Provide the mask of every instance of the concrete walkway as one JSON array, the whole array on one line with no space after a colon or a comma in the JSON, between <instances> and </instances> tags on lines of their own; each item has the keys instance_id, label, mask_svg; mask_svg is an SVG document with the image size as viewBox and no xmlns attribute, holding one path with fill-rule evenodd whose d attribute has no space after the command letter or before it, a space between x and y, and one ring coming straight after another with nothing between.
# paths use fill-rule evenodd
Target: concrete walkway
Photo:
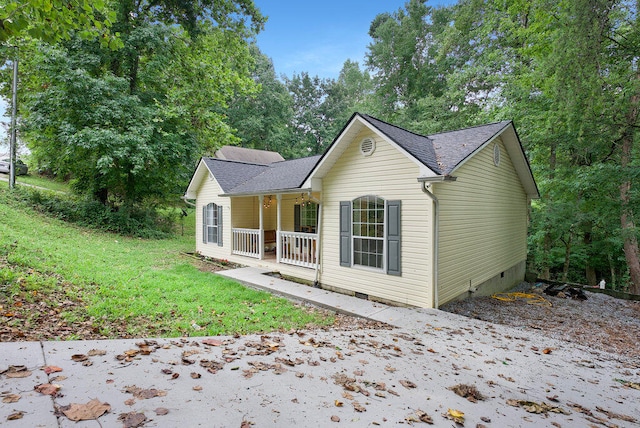
<instances>
[{"instance_id":1,"label":"concrete walkway","mask_svg":"<svg viewBox=\"0 0 640 428\"><path fill-rule=\"evenodd\" d=\"M425 322L434 317L442 316L443 312L433 309L395 307L317 288L267 275L269 271L265 269L250 267L218 272L219 274L236 280L250 287L262 289L290 299L306 302L314 305L346 314L365 318L386 323L413 332L421 331Z\"/></svg>"},{"instance_id":2,"label":"concrete walkway","mask_svg":"<svg viewBox=\"0 0 640 428\"><path fill-rule=\"evenodd\" d=\"M0 343L0 426L15 427L240 427L347 426L354 427L412 425L420 426L430 419L436 427L458 427L452 418L463 414L465 427L532 427L637 426L640 416L640 362L549 339L529 330L504 327L434 310L397 308L316 289L269 276L257 268L244 268L221 273L254 287L263 288L281 295L392 324L395 330L336 331L304 331L233 337L50 342ZM54 397L40 392L42 383L59 389ZM95 420L72 421L84 412ZM470 399L454 393L465 390ZM98 417L100 407L109 411Z\"/></svg>"}]
</instances>

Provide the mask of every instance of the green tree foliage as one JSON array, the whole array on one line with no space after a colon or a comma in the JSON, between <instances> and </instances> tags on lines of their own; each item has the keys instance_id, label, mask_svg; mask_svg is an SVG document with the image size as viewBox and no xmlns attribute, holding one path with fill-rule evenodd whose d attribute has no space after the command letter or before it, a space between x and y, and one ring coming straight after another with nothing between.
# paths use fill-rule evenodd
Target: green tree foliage
<instances>
[{"instance_id":1,"label":"green tree foliage","mask_svg":"<svg viewBox=\"0 0 640 428\"><path fill-rule=\"evenodd\" d=\"M68 40L74 32L85 38L98 37L103 46L109 46L114 49L120 46L119 40L111 35L109 28L115 19L115 13L107 8L104 0L25 0L20 2L12 1L3 1L0 5L0 43L4 44L10 41L14 43L19 39L30 38L50 43L55 43L61 40Z\"/></svg>"},{"instance_id":2,"label":"green tree foliage","mask_svg":"<svg viewBox=\"0 0 640 428\"><path fill-rule=\"evenodd\" d=\"M247 95L237 95L230 103L230 107L227 112L229 126L234 127L234 133L240 141L240 145L247 148L276 151L286 156L290 151L293 140L292 128L288 125L292 123L293 113L293 100L286 86L277 78L272 60L260 52L259 48L255 44L250 46L255 65L251 73L254 81L259 85L258 92Z\"/></svg>"},{"instance_id":3,"label":"green tree foliage","mask_svg":"<svg viewBox=\"0 0 640 428\"><path fill-rule=\"evenodd\" d=\"M24 110L27 126L25 134L36 159L53 172L73 178L76 190L117 208L134 206L139 203L177 198L183 191L199 154L236 140L224 114L230 100L237 94L249 94L257 89L249 74L252 62L245 36L262 27L264 19L249 0L176 2L120 0L114 4L116 19L113 25L120 35L124 47L116 51L105 49L95 40L72 39L53 48L42 47L25 63L26 77L32 89Z\"/></svg>"}]
</instances>

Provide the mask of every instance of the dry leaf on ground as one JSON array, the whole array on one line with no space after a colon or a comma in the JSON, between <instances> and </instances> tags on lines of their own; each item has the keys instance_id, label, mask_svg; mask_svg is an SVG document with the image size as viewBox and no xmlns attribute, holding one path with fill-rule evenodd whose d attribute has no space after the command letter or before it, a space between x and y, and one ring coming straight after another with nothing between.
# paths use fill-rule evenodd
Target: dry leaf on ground
<instances>
[{"instance_id":1,"label":"dry leaf on ground","mask_svg":"<svg viewBox=\"0 0 640 428\"><path fill-rule=\"evenodd\" d=\"M154 388L148 389L143 389L136 386L126 386L124 392L127 393L131 393L135 398L140 399L150 399L150 398L166 396L166 391L155 389Z\"/></svg>"},{"instance_id":2,"label":"dry leaf on ground","mask_svg":"<svg viewBox=\"0 0 640 428\"><path fill-rule=\"evenodd\" d=\"M45 384L40 384L35 386L34 389L38 392L44 395L50 395L55 396L60 389L61 389L61 385L47 383Z\"/></svg>"},{"instance_id":3,"label":"dry leaf on ground","mask_svg":"<svg viewBox=\"0 0 640 428\"><path fill-rule=\"evenodd\" d=\"M90 420L94 420L111 410L111 406L107 403L102 403L97 399L93 399L86 404L72 403L69 405L59 407L60 411L69 419L73 421Z\"/></svg>"},{"instance_id":4,"label":"dry leaf on ground","mask_svg":"<svg viewBox=\"0 0 640 428\"><path fill-rule=\"evenodd\" d=\"M139 427L143 425L147 419L144 413L128 412L130 413L126 413L120 414L118 419L123 422L123 428L134 428Z\"/></svg>"},{"instance_id":5,"label":"dry leaf on ground","mask_svg":"<svg viewBox=\"0 0 640 428\"><path fill-rule=\"evenodd\" d=\"M9 415L8 414L7 420L17 420L22 419L23 415L24 417L24 412L20 411L16 412L15 412Z\"/></svg>"},{"instance_id":6,"label":"dry leaf on ground","mask_svg":"<svg viewBox=\"0 0 640 428\"><path fill-rule=\"evenodd\" d=\"M11 365L5 370L0 373L0 374L4 374L9 378L24 378L29 376L33 373L28 370L26 366L22 365L15 366Z\"/></svg>"},{"instance_id":7,"label":"dry leaf on ground","mask_svg":"<svg viewBox=\"0 0 640 428\"><path fill-rule=\"evenodd\" d=\"M2 402L5 403L14 403L18 402L21 398L21 395L18 394L4 393L2 395Z\"/></svg>"},{"instance_id":8,"label":"dry leaf on ground","mask_svg":"<svg viewBox=\"0 0 640 428\"><path fill-rule=\"evenodd\" d=\"M406 388L409 389L415 388L417 387L416 384L411 381L407 380L402 380L398 381Z\"/></svg>"},{"instance_id":9,"label":"dry leaf on ground","mask_svg":"<svg viewBox=\"0 0 640 428\"><path fill-rule=\"evenodd\" d=\"M47 374L47 375L52 373L59 372L63 371L63 369L57 366L46 366L41 369Z\"/></svg>"}]
</instances>

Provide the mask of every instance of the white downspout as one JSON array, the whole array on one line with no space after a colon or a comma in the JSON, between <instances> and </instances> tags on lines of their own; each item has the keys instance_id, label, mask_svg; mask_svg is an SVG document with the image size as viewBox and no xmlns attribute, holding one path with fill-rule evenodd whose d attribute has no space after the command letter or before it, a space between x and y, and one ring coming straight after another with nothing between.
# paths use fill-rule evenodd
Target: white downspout
<instances>
[{"instance_id":1,"label":"white downspout","mask_svg":"<svg viewBox=\"0 0 640 428\"><path fill-rule=\"evenodd\" d=\"M314 288L320 288L319 281L320 255L321 253L321 245L322 241L321 237L322 211L322 203L319 203L318 207L317 230L316 262L315 273Z\"/></svg>"},{"instance_id":2,"label":"white downspout","mask_svg":"<svg viewBox=\"0 0 640 428\"><path fill-rule=\"evenodd\" d=\"M421 180L422 190L432 201L434 206L433 215L433 255L432 259L433 267L433 297L434 307L437 309L439 305L438 298L438 265L439 225L439 202L436 196L427 189L427 182Z\"/></svg>"}]
</instances>

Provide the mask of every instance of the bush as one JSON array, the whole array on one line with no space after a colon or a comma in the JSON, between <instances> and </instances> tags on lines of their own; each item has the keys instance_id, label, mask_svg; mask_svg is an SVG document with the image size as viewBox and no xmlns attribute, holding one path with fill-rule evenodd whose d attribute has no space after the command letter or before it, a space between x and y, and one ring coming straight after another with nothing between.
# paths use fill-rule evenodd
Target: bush
<instances>
[{"instance_id":1,"label":"bush","mask_svg":"<svg viewBox=\"0 0 640 428\"><path fill-rule=\"evenodd\" d=\"M143 207L124 208L106 206L95 200L85 199L57 193L30 188L20 187L13 190L14 200L30 206L39 211L62 220L80 225L123 235L145 238L166 238L172 235L176 221L175 215L171 213L160 214L156 209Z\"/></svg>"}]
</instances>

